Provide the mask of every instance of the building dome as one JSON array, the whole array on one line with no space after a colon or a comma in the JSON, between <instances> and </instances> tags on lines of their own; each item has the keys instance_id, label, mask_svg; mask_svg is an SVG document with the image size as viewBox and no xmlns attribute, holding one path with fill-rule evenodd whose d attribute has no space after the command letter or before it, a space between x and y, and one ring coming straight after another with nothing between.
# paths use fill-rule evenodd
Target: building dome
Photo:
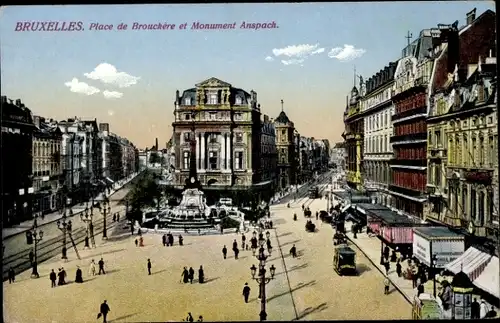
<instances>
[{"instance_id":1,"label":"building dome","mask_svg":"<svg viewBox=\"0 0 500 323\"><path fill-rule=\"evenodd\" d=\"M466 274L462 271L461 271L455 275L452 281L452 286L455 288L461 288L466 289L473 288L473 285L467 274Z\"/></svg>"}]
</instances>

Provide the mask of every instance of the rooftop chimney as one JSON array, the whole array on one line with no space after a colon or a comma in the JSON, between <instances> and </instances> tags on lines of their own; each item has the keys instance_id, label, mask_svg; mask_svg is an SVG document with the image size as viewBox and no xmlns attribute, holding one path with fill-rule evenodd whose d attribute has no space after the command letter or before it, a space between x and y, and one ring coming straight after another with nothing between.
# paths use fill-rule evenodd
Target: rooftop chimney
<instances>
[{"instance_id":1,"label":"rooftop chimney","mask_svg":"<svg viewBox=\"0 0 500 323\"><path fill-rule=\"evenodd\" d=\"M109 123L99 123L99 131L101 132L105 132L105 131L109 132Z\"/></svg>"},{"instance_id":2,"label":"rooftop chimney","mask_svg":"<svg viewBox=\"0 0 500 323\"><path fill-rule=\"evenodd\" d=\"M473 24L471 23L475 20L476 16L476 8L474 8L474 9L470 11L470 12L466 14L466 24L468 25Z\"/></svg>"},{"instance_id":3,"label":"rooftop chimney","mask_svg":"<svg viewBox=\"0 0 500 323\"><path fill-rule=\"evenodd\" d=\"M15 104L16 106L20 107L22 103L20 99L16 99Z\"/></svg>"}]
</instances>

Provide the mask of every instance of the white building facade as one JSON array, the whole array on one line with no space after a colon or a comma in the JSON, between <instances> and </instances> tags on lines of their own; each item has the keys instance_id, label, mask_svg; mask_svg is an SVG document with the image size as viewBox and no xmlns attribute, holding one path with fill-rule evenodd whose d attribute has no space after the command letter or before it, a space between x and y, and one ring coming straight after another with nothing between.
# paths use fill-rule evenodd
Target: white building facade
<instances>
[{"instance_id":1,"label":"white building facade","mask_svg":"<svg viewBox=\"0 0 500 323\"><path fill-rule=\"evenodd\" d=\"M364 173L364 188L368 191L372 191L375 202L384 205L390 205L391 195L386 191L391 180L391 175L390 160L393 156L392 146L390 140L393 130L391 119L395 109L392 103L391 98L393 93L394 79L397 63L392 62L366 81L366 93L361 102L361 112L364 116L364 141L362 169Z\"/></svg>"}]
</instances>

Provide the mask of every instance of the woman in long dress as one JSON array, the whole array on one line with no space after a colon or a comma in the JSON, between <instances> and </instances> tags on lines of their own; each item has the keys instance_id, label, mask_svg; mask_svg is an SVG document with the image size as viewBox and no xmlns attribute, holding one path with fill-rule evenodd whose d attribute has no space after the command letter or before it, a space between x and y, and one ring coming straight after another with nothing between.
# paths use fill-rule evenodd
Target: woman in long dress
<instances>
[{"instance_id":1,"label":"woman in long dress","mask_svg":"<svg viewBox=\"0 0 500 323\"><path fill-rule=\"evenodd\" d=\"M83 283L82 270L78 267L77 266L75 281L75 283Z\"/></svg>"},{"instance_id":2,"label":"woman in long dress","mask_svg":"<svg viewBox=\"0 0 500 323\"><path fill-rule=\"evenodd\" d=\"M142 235L139 240L139 246L142 247L144 246L143 239Z\"/></svg>"},{"instance_id":3,"label":"woman in long dress","mask_svg":"<svg viewBox=\"0 0 500 323\"><path fill-rule=\"evenodd\" d=\"M199 282L200 284L204 283L204 271L202 266L200 266L198 273L199 271Z\"/></svg>"},{"instance_id":4,"label":"woman in long dress","mask_svg":"<svg viewBox=\"0 0 500 323\"><path fill-rule=\"evenodd\" d=\"M183 271L181 277L182 275L182 279L183 283L188 283L189 279L189 271L188 273L187 267L184 267Z\"/></svg>"}]
</instances>

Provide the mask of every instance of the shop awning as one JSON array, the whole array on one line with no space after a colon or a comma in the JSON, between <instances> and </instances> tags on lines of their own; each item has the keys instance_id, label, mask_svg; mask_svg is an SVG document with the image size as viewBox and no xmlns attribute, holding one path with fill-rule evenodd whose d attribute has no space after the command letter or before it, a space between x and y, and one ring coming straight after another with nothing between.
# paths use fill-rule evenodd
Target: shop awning
<instances>
[{"instance_id":1,"label":"shop awning","mask_svg":"<svg viewBox=\"0 0 500 323\"><path fill-rule=\"evenodd\" d=\"M474 285L480 289L496 297L496 298L500 298L499 281L499 257L493 256L488 263L482 272L473 282Z\"/></svg>"},{"instance_id":2,"label":"shop awning","mask_svg":"<svg viewBox=\"0 0 500 323\"><path fill-rule=\"evenodd\" d=\"M108 177L105 178L105 179L112 184L114 184L114 181Z\"/></svg>"},{"instance_id":3,"label":"shop awning","mask_svg":"<svg viewBox=\"0 0 500 323\"><path fill-rule=\"evenodd\" d=\"M491 260L492 256L473 247L470 247L458 258L451 262L445 265L445 269L455 274L459 273L461 271L468 275L470 280L474 281L484 270L486 266L489 262ZM497 267L497 276L498 274L498 265Z\"/></svg>"},{"instance_id":4,"label":"shop awning","mask_svg":"<svg viewBox=\"0 0 500 323\"><path fill-rule=\"evenodd\" d=\"M351 204L349 204L345 206L341 209L341 213L343 213L347 211L351 206Z\"/></svg>"}]
</instances>

